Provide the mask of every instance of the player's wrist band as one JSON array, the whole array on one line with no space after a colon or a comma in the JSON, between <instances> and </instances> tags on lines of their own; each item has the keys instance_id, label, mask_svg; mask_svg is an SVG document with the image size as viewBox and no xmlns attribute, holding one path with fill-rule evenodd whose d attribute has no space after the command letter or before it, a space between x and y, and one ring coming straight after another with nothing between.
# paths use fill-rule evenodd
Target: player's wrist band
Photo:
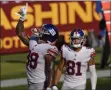
<instances>
[{"instance_id":1,"label":"player's wrist band","mask_svg":"<svg viewBox=\"0 0 111 90\"><path fill-rule=\"evenodd\" d=\"M20 20L23 21L25 20L25 17L20 17Z\"/></svg>"}]
</instances>

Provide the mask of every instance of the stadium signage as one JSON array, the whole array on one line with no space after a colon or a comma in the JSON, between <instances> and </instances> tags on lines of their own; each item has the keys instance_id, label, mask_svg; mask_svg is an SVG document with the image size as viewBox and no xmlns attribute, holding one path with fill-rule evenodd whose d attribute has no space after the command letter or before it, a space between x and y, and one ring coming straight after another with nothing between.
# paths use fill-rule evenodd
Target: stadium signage
<instances>
[{"instance_id":1,"label":"stadium signage","mask_svg":"<svg viewBox=\"0 0 111 90\"><path fill-rule=\"evenodd\" d=\"M65 36L65 39L68 43L69 39L69 34L71 29L72 30L74 28L83 28L84 30L88 30L93 29L98 33L98 23L100 19L98 14L95 10L95 4L92 2L70 2L66 1L68 2L32 2L28 2L29 4L28 10L27 19L24 23L24 26L26 34L31 35L31 28L35 27L39 27L44 23L52 23L55 25L56 25L60 32L60 34ZM9 2L6 4L2 4L0 8L1 12L1 26L0 26L2 30L1 33L1 40L0 38L1 43L0 52L1 54L6 53L11 53L27 51L27 47L22 43L16 35L15 32L15 30L19 17L14 14L19 11L20 7L21 7L26 4L25 3L25 2L16 3L14 2ZM5 7L7 6L8 8Z\"/></svg>"}]
</instances>

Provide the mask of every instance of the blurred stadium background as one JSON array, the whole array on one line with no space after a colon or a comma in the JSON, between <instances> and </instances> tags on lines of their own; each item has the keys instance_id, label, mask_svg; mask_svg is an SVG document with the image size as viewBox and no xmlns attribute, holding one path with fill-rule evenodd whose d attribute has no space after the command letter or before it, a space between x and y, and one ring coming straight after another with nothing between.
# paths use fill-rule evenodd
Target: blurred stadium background
<instances>
[{"instance_id":1,"label":"blurred stadium background","mask_svg":"<svg viewBox=\"0 0 111 90\"><path fill-rule=\"evenodd\" d=\"M57 26L58 29L60 33L60 38L64 38L66 42L69 42L69 35L70 31L74 28L81 28L83 29L85 33L87 38L87 42L86 45L95 48L96 52L96 55L95 60L96 64L97 72L101 71L103 72L98 74L104 76L98 77L97 90L111 90L111 1L44 1L46 2L41 1L37 1L31 0L33 1L27 1L29 5L28 10L27 19L24 23L24 26L26 34L30 36L31 34L31 28L36 27L40 27L41 24L46 23L51 23ZM27 61L27 55L28 49L19 39L16 35L15 32L15 28L18 21L19 17L14 14L19 11L20 7L26 4L26 1L22 1L18 0L14 1L10 1L4 0L6 1L0 1L1 20L0 29L1 27L0 34L0 48L1 68L1 74L0 72L1 80L1 90L26 90L27 87L26 82L26 76L25 65ZM87 90L91 90L90 87L90 81L88 78L87 86ZM57 65L59 61L59 55L56 59L55 65ZM58 86L60 89L62 85L62 81ZM13 80L8 82L7 80ZM15 80L15 82L12 81ZM24 80L19 80L22 79ZM16 82L19 81L21 82Z\"/></svg>"}]
</instances>

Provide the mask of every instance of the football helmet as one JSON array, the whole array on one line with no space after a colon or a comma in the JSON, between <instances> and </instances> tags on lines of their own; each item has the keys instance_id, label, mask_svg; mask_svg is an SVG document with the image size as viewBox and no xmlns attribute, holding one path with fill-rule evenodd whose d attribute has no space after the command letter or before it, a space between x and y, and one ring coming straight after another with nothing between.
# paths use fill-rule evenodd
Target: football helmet
<instances>
[{"instance_id":1,"label":"football helmet","mask_svg":"<svg viewBox=\"0 0 111 90\"><path fill-rule=\"evenodd\" d=\"M43 24L42 27L41 27L43 32L42 39L43 40L48 41L46 42L51 43L55 41L55 39L56 41L59 35L57 28L53 25L51 24Z\"/></svg>"},{"instance_id":2,"label":"football helmet","mask_svg":"<svg viewBox=\"0 0 111 90\"><path fill-rule=\"evenodd\" d=\"M83 46L85 42L85 35L82 29L75 29L71 31L70 36L70 45L75 48L78 48Z\"/></svg>"}]
</instances>

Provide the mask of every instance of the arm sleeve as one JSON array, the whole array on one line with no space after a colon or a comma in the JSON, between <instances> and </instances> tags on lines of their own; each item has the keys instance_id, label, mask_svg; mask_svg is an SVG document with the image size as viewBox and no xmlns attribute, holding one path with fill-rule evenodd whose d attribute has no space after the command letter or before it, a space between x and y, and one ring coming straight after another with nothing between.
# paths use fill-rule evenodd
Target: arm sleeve
<instances>
[{"instance_id":1,"label":"arm sleeve","mask_svg":"<svg viewBox=\"0 0 111 90\"><path fill-rule=\"evenodd\" d=\"M90 78L91 82L92 90L96 90L97 79L97 75L95 67L95 65L91 65L90 67L89 65L90 74Z\"/></svg>"}]
</instances>

